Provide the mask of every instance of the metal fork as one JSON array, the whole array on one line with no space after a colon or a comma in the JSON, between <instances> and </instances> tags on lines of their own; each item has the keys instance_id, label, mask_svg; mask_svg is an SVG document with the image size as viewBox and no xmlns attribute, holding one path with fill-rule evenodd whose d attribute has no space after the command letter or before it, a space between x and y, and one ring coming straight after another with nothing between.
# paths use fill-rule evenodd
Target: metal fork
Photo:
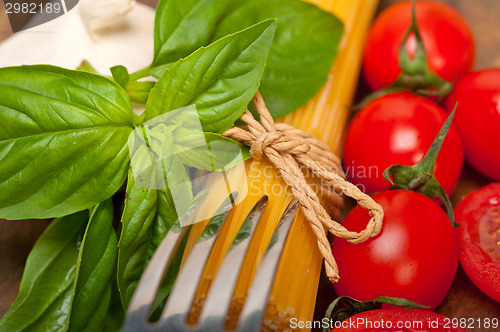
<instances>
[{"instance_id":1,"label":"metal fork","mask_svg":"<svg viewBox=\"0 0 500 332\"><path fill-rule=\"evenodd\" d=\"M268 197L262 197L247 217L251 222L251 231L248 237L229 250L220 266L204 303L198 323L194 326L186 324L204 268L217 237L217 235L196 245L185 262L170 293L160 318L157 322L150 322L148 318L158 290L164 275L183 233L169 232L156 251L140 280L129 306L124 326L124 332L141 331L173 331L177 332L188 331L223 331L234 290L244 259L255 229L266 207ZM242 311L239 318L237 331L260 331L269 296L278 264L289 230L298 208L298 202L293 200L282 215L275 232L276 242L272 242L263 259L250 288ZM224 223L227 223L229 212Z\"/></svg>"}]
</instances>

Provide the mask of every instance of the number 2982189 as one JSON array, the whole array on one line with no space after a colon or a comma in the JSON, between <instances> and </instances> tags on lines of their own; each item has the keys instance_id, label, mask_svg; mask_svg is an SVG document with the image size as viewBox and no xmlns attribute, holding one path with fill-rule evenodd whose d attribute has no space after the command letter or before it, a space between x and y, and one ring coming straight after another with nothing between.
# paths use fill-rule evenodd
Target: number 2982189
<instances>
[{"instance_id":1,"label":"number 2982189","mask_svg":"<svg viewBox=\"0 0 500 332\"><path fill-rule=\"evenodd\" d=\"M457 328L478 329L482 330L484 329L488 330L489 329L497 329L499 326L499 318L445 318L443 328Z\"/></svg>"},{"instance_id":2,"label":"number 2982189","mask_svg":"<svg viewBox=\"0 0 500 332\"><path fill-rule=\"evenodd\" d=\"M55 14L59 13L63 11L61 4L57 2L53 3L49 2L45 3L39 3L39 4L32 2L18 2L14 3L10 2L6 2L5 5L7 14L28 14L45 13L50 14L55 13Z\"/></svg>"}]
</instances>

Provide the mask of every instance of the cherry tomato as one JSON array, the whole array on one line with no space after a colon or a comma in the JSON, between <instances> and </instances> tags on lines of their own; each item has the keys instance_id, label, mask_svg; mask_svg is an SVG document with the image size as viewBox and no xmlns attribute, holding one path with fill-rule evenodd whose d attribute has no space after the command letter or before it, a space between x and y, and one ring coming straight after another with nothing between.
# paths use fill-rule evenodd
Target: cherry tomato
<instances>
[{"instance_id":1,"label":"cherry tomato","mask_svg":"<svg viewBox=\"0 0 500 332\"><path fill-rule=\"evenodd\" d=\"M461 224L457 230L459 235L460 253L460 261L466 273L476 286L493 299L500 302L500 183L495 183L486 186L466 196L458 205L455 210L455 218Z\"/></svg>"},{"instance_id":2,"label":"cherry tomato","mask_svg":"<svg viewBox=\"0 0 500 332\"><path fill-rule=\"evenodd\" d=\"M350 181L368 193L389 189L392 184L383 178L383 171L388 167L394 164L413 165L419 162L427 152L447 117L447 113L434 103L422 97L406 92L384 95L374 100L364 107L353 119L347 131L345 142L343 162L344 169ZM463 151L458 133L452 124L438 156L434 169L434 175L447 193L451 194L459 179L463 162Z\"/></svg>"},{"instance_id":3,"label":"cherry tomato","mask_svg":"<svg viewBox=\"0 0 500 332\"><path fill-rule=\"evenodd\" d=\"M360 244L352 244L341 238L334 238L332 245L332 252L337 261L341 279L333 285L338 296L348 296L361 301L366 301L382 296L399 297L425 305L430 306L432 310L443 300L453 281L458 264L458 243L455 232L446 214L433 200L422 194L406 190L389 190L372 195L373 199L384 208L385 214L380 234ZM357 206L347 216L342 225L353 231L360 231L365 228L370 217L366 209Z\"/></svg>"},{"instance_id":4,"label":"cherry tomato","mask_svg":"<svg viewBox=\"0 0 500 332\"><path fill-rule=\"evenodd\" d=\"M418 0L416 8L417 22L426 52L429 69L446 80L453 81L459 76L471 70L474 60L474 40L469 27L461 15L450 6L439 2ZM363 60L363 71L366 81L373 90L377 90L391 84L400 74L398 55L400 45L406 32L411 25L411 1L401 1L387 8L377 17L368 35ZM412 58L416 48L416 40L414 35L410 35L406 42L406 48Z\"/></svg>"},{"instance_id":5,"label":"cherry tomato","mask_svg":"<svg viewBox=\"0 0 500 332\"><path fill-rule=\"evenodd\" d=\"M470 331L465 328L460 327L460 321L450 319L442 315L435 313L421 310L387 309L381 309L362 312L355 315L339 323L338 327L331 331L358 332L387 331L410 332L432 331L453 332L461 332Z\"/></svg>"},{"instance_id":6,"label":"cherry tomato","mask_svg":"<svg viewBox=\"0 0 500 332\"><path fill-rule=\"evenodd\" d=\"M452 110L456 102L458 102L458 107L454 121L457 128L463 144L466 160L476 169L485 175L497 181L500 181L500 68L496 68L473 72L464 76L456 82L454 90L445 101L445 105L448 110Z\"/></svg>"}]
</instances>

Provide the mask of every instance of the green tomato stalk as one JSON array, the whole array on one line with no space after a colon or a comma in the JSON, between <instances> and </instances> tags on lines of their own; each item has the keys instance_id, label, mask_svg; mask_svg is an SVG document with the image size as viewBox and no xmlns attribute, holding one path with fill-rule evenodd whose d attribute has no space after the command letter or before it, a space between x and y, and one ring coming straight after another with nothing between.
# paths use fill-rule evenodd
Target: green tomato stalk
<instances>
[{"instance_id":1,"label":"green tomato stalk","mask_svg":"<svg viewBox=\"0 0 500 332\"><path fill-rule=\"evenodd\" d=\"M400 45L398 58L401 70L401 74L392 84L387 87L374 92L364 98L356 108L360 109L373 100L381 96L392 93L403 91L409 91L425 97L433 96L437 97L439 102L453 90L453 84L447 81L428 69L428 65L426 52L416 19L416 0L412 1L412 19L411 24L404 36ZM415 36L416 42L416 49L413 58L411 58L406 48L406 44L407 40L412 32Z\"/></svg>"},{"instance_id":2,"label":"green tomato stalk","mask_svg":"<svg viewBox=\"0 0 500 332\"><path fill-rule=\"evenodd\" d=\"M445 207L448 216L454 227L458 227L459 223L455 222L454 218L453 209L451 202L445 191L434 176L433 171L436 160L444 140L449 130L457 107L457 103L424 157L420 162L413 166L399 165L393 165L384 170L383 177L393 184L392 189L405 189L419 192L433 199L437 197L441 199Z\"/></svg>"},{"instance_id":3,"label":"green tomato stalk","mask_svg":"<svg viewBox=\"0 0 500 332\"><path fill-rule=\"evenodd\" d=\"M334 300L329 306L325 314L325 318L334 322L342 321L361 312L373 310L381 309L383 304L387 304L395 306L400 306L406 309L427 309L431 307L425 306L415 302L400 298L384 296L380 296L370 301L362 302L347 296L342 296ZM325 332L328 332L328 329L324 329Z\"/></svg>"}]
</instances>

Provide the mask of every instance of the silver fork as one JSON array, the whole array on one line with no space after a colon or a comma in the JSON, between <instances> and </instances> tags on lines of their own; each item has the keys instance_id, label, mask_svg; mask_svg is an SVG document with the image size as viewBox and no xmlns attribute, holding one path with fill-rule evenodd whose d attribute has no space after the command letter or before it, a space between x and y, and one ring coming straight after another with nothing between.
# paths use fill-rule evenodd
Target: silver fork
<instances>
[{"instance_id":1,"label":"silver fork","mask_svg":"<svg viewBox=\"0 0 500 332\"><path fill-rule=\"evenodd\" d=\"M148 318L158 290L164 275L183 233L169 232L156 251L144 273L138 285L130 303L124 325L124 332L151 331L172 331L176 332L189 331L223 331L238 276L255 229L263 213L267 203L267 197L262 197L247 217L251 222L251 231L249 236L228 251L212 283L204 304L197 324L193 326L186 323L206 263L217 236L196 244L184 264L169 295L160 318L157 322L150 322ZM242 311L239 318L237 331L259 331L261 326L275 274L289 230L299 205L294 199L288 206L281 218L275 231L276 242L272 243L263 259L250 288Z\"/></svg>"}]
</instances>

